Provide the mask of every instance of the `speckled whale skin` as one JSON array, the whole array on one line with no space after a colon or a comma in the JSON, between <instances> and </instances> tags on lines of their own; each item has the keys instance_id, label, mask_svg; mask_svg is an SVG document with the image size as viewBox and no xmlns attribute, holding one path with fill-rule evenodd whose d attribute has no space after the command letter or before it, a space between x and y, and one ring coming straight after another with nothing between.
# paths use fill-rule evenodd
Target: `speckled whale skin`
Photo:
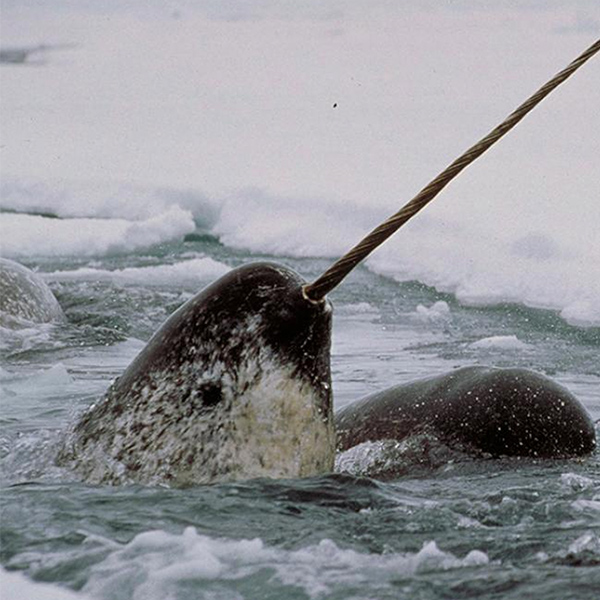
<instances>
[{"instance_id":1,"label":"speckled whale skin","mask_svg":"<svg viewBox=\"0 0 600 600\"><path fill-rule=\"evenodd\" d=\"M345 451L365 442L384 440L401 441L412 435L425 431L435 434L443 441L460 446L463 450L495 456L515 456L549 458L589 455L595 449L596 441L593 421L581 403L565 388L543 375L521 368L506 369L472 366L458 369L447 374L398 385L368 396L338 411L335 416L339 451Z\"/></svg>"},{"instance_id":2,"label":"speckled whale skin","mask_svg":"<svg viewBox=\"0 0 600 600\"><path fill-rule=\"evenodd\" d=\"M18 325L20 320L36 323L59 322L64 320L64 314L58 302L50 289L41 276L20 264L8 259L0 258L0 322L4 326Z\"/></svg>"},{"instance_id":3,"label":"speckled whale skin","mask_svg":"<svg viewBox=\"0 0 600 600\"><path fill-rule=\"evenodd\" d=\"M58 457L58 463L71 466L86 482L102 484L129 483L183 485L263 477L292 478L332 472L335 448L332 408L330 360L331 308L328 302L310 303L302 294L303 279L287 268L269 263L255 263L236 268L188 301L167 320L101 401L89 409L68 435Z\"/></svg>"}]
</instances>

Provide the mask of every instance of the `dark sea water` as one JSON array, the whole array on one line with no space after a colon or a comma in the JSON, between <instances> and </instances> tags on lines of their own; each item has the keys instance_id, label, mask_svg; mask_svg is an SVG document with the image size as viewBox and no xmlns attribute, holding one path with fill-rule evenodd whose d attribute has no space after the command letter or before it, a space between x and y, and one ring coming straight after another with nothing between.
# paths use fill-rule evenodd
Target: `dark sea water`
<instances>
[{"instance_id":1,"label":"dark sea water","mask_svg":"<svg viewBox=\"0 0 600 600\"><path fill-rule=\"evenodd\" d=\"M328 265L329 260L258 256L233 250L200 231L186 240L160 245L139 253L89 258L33 258L23 262L43 273L67 314L67 324L3 329L1 387L2 544L1 549L5 593L11 598L70 598L69 589L81 598L124 599L269 599L499 598L596 599L600 588L600 456L562 461L507 460L460 460L418 448L408 457L402 476L387 482L344 473L295 481L262 480L180 489L135 486L89 487L52 463L57 444L66 428L119 375L164 318L203 285L183 276L178 283L161 268L209 257L229 267L260 258L284 262L310 280ZM462 307L452 298L416 282L396 283L361 268L333 294L334 326L332 361L335 403L338 407L388 385L470 364L520 365L546 373L572 389L597 421L600 417L600 329L568 326L556 313L515 305L475 308ZM95 273L75 270L92 265Z\"/></svg>"}]
</instances>

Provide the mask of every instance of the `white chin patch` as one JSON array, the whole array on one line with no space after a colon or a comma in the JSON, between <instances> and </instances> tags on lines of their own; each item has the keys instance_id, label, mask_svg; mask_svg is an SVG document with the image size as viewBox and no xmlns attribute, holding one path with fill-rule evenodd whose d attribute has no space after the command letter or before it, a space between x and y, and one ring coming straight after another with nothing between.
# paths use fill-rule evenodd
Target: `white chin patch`
<instances>
[{"instance_id":1,"label":"white chin patch","mask_svg":"<svg viewBox=\"0 0 600 600\"><path fill-rule=\"evenodd\" d=\"M208 372L198 373L193 364L181 369L176 379L163 373L154 374L152 391L148 386L127 395L122 401L127 410L115 418L106 414L98 417L104 422L94 424L97 434L80 439L74 432L70 446L70 462L88 483L128 483L182 485L259 478L297 478L332 472L335 454L335 435L332 414L322 414L323 392L294 373L291 366L282 364L265 348L237 369L234 382L222 364L215 364ZM201 383L216 382L220 388L220 398L211 406L205 406L201 398L194 399L193 393L182 396L177 382L192 377ZM327 393L328 381L321 384Z\"/></svg>"}]
</instances>

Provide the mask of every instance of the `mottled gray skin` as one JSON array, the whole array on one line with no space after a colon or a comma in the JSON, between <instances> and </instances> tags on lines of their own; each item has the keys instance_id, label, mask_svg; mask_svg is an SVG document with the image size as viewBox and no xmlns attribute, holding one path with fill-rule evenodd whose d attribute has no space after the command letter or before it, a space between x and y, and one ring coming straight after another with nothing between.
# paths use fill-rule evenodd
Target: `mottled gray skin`
<instances>
[{"instance_id":1,"label":"mottled gray skin","mask_svg":"<svg viewBox=\"0 0 600 600\"><path fill-rule=\"evenodd\" d=\"M205 289L174 313L164 324L100 402L91 408L75 426L58 456L59 464L69 465L89 483L129 483L184 485L260 477L294 478L332 472L335 452L331 390L330 359L331 308L328 302L312 303L302 295L303 280L289 269L269 263L255 263L235 269Z\"/></svg>"},{"instance_id":2,"label":"mottled gray skin","mask_svg":"<svg viewBox=\"0 0 600 600\"><path fill-rule=\"evenodd\" d=\"M396 386L364 398L337 412L335 416L338 450L343 451L368 441L387 440L401 441L414 434L432 432L451 445L455 444L467 452L484 453L493 456L515 456L549 458L580 456L593 452L596 446L594 424L583 406L568 390L544 376L525 369L502 369L479 367L465 367L444 375Z\"/></svg>"},{"instance_id":3,"label":"mottled gray skin","mask_svg":"<svg viewBox=\"0 0 600 600\"><path fill-rule=\"evenodd\" d=\"M0 322L5 326L18 325L20 320L36 323L59 322L64 321L64 314L58 302L49 287L41 277L29 269L11 260L0 258Z\"/></svg>"}]
</instances>

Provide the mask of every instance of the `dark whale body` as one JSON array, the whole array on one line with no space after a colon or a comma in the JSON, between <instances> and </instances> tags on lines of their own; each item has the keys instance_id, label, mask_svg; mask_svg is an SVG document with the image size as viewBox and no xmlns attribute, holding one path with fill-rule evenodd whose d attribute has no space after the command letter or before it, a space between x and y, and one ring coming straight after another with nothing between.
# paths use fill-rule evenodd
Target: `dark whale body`
<instances>
[{"instance_id":1,"label":"dark whale body","mask_svg":"<svg viewBox=\"0 0 600 600\"><path fill-rule=\"evenodd\" d=\"M594 425L585 408L567 389L544 376L528 370L516 368L500 369L474 366L461 368L444 375L395 386L357 401L336 413L337 447L341 452L368 441L389 440L401 441L416 433L429 430L451 445L456 445L467 452L484 453L493 457L510 456L549 458L580 456L592 453L596 445Z\"/></svg>"},{"instance_id":2,"label":"dark whale body","mask_svg":"<svg viewBox=\"0 0 600 600\"><path fill-rule=\"evenodd\" d=\"M291 478L332 472L335 452L330 369L331 307L327 301L312 302L303 297L304 280L288 268L268 263L253 263L233 270L197 294L171 316L102 399L86 413L70 433L58 457L59 464L69 465L89 483L193 484L261 477Z\"/></svg>"}]
</instances>

